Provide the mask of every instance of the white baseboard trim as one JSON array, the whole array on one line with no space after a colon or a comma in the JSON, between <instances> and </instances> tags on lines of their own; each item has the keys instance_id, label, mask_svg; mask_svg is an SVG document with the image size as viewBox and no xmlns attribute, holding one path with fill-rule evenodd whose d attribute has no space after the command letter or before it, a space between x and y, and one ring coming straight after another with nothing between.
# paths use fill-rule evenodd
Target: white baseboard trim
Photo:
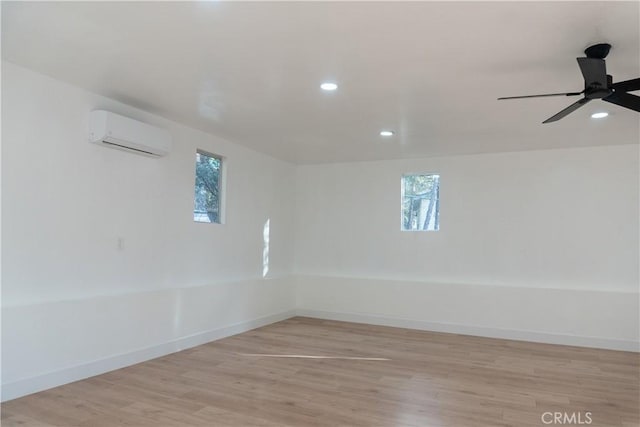
<instances>
[{"instance_id":1,"label":"white baseboard trim","mask_svg":"<svg viewBox=\"0 0 640 427\"><path fill-rule=\"evenodd\" d=\"M296 315L295 309L274 314L191 335L179 338L175 340L126 353L112 356L83 364L44 374L8 383L2 384L1 400L2 402L90 377L118 369L217 340L290 318Z\"/></svg>"},{"instance_id":2,"label":"white baseboard trim","mask_svg":"<svg viewBox=\"0 0 640 427\"><path fill-rule=\"evenodd\" d=\"M318 310L297 308L296 315L301 316L329 320L333 320L403 328L475 336L533 342L572 346L606 349L623 351L640 352L640 342L596 337L581 336L532 331L495 328L416 320L359 313L334 312Z\"/></svg>"}]
</instances>

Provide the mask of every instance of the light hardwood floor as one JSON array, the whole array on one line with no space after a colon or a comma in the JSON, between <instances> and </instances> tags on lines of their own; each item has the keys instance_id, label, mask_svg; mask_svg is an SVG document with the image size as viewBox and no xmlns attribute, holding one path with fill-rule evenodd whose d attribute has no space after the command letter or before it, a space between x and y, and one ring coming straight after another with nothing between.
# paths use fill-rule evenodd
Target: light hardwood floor
<instances>
[{"instance_id":1,"label":"light hardwood floor","mask_svg":"<svg viewBox=\"0 0 640 427\"><path fill-rule=\"evenodd\" d=\"M573 425L590 420L593 426L639 426L639 354L501 340L297 317L222 340L2 404L2 426L243 426L452 426L545 426L541 418L545 412L565 412L576 417Z\"/></svg>"}]
</instances>

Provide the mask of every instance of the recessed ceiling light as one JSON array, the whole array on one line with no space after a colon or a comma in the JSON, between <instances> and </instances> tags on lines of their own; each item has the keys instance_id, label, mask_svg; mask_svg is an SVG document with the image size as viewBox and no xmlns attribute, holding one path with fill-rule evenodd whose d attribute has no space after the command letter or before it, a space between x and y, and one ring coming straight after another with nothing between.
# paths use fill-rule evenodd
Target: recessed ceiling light
<instances>
[{"instance_id":1,"label":"recessed ceiling light","mask_svg":"<svg viewBox=\"0 0 640 427\"><path fill-rule=\"evenodd\" d=\"M389 130L384 130L380 131L380 136L387 137L393 136L394 134L394 132Z\"/></svg>"},{"instance_id":2,"label":"recessed ceiling light","mask_svg":"<svg viewBox=\"0 0 640 427\"><path fill-rule=\"evenodd\" d=\"M603 118L608 116L608 113L606 112L599 112L592 114L591 117L596 119Z\"/></svg>"},{"instance_id":3,"label":"recessed ceiling light","mask_svg":"<svg viewBox=\"0 0 640 427\"><path fill-rule=\"evenodd\" d=\"M331 82L325 82L320 85L321 89L327 91L333 91L337 89L338 87L339 86L335 83Z\"/></svg>"}]
</instances>

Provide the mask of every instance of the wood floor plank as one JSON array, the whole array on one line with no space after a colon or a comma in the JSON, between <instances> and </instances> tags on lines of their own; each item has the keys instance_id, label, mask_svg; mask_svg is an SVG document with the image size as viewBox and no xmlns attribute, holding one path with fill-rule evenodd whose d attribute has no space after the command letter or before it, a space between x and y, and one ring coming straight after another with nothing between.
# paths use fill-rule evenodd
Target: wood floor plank
<instances>
[{"instance_id":1,"label":"wood floor plank","mask_svg":"<svg viewBox=\"0 0 640 427\"><path fill-rule=\"evenodd\" d=\"M545 412L590 413L595 427L624 427L640 425L640 355L635 353L502 340L296 317L242 334L2 404L2 426L92 426L160 426L284 427L311 426L427 426L433 427L544 426L541 417Z\"/></svg>"}]
</instances>

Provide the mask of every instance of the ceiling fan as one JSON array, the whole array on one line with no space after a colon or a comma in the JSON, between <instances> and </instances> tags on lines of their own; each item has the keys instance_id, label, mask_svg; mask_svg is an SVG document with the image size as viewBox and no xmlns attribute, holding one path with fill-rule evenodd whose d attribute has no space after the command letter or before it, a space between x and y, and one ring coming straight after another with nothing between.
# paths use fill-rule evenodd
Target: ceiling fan
<instances>
[{"instance_id":1,"label":"ceiling fan","mask_svg":"<svg viewBox=\"0 0 640 427\"><path fill-rule=\"evenodd\" d=\"M558 96L574 96L585 95L580 99L542 123L550 123L561 119L594 99L600 99L636 111L640 112L640 96L632 95L627 92L640 90L640 78L613 83L612 76L606 73L605 59L612 45L604 43L588 47L585 51L586 57L576 58L584 79L584 90L580 92L573 92L507 97L498 98L498 100Z\"/></svg>"}]
</instances>

